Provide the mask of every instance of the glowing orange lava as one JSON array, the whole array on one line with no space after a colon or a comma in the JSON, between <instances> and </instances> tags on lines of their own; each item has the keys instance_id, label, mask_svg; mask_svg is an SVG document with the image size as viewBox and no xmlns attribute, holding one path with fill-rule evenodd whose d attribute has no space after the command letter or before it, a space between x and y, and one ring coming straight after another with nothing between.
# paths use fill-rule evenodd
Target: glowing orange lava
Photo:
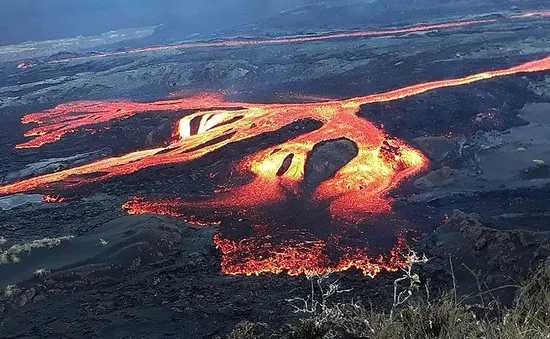
<instances>
[{"instance_id":1,"label":"glowing orange lava","mask_svg":"<svg viewBox=\"0 0 550 339\"><path fill-rule=\"evenodd\" d=\"M380 255L373 257L368 256L369 249L365 247L355 247L341 246L336 238L332 238L327 241L313 238L307 233L292 233L293 238L279 239L270 234L260 238L250 238L239 241L235 241L223 238L218 234L214 236L214 241L223 254L221 266L224 273L236 274L255 275L263 273L273 273L277 274L285 272L290 275L298 275L313 272L322 274L329 271L336 272L343 271L353 268L360 270L363 274L373 277L383 270L390 271L396 271L399 266L407 263L400 255L405 248L403 238L398 238L397 243L386 256ZM326 254L337 252L336 261ZM247 260L242 260L245 255Z\"/></svg>"},{"instance_id":2,"label":"glowing orange lava","mask_svg":"<svg viewBox=\"0 0 550 339\"><path fill-rule=\"evenodd\" d=\"M17 65L17 68L20 69L26 69L36 66L34 63L25 61L26 62L22 62Z\"/></svg>"},{"instance_id":3,"label":"glowing orange lava","mask_svg":"<svg viewBox=\"0 0 550 339\"><path fill-rule=\"evenodd\" d=\"M195 109L199 110L224 105L220 95L210 94L202 94L193 97L147 103L139 103L127 101L81 101L62 104L52 109L41 112L26 114L22 120L23 124L35 123L39 125L25 133L25 137L34 137L29 141L16 145L16 148L28 148L39 147L46 143L50 143L60 139L63 135L80 130L87 126L100 126L108 121L125 119L139 113L155 111L178 111L186 109Z\"/></svg>"},{"instance_id":4,"label":"glowing orange lava","mask_svg":"<svg viewBox=\"0 0 550 339\"><path fill-rule=\"evenodd\" d=\"M275 104L236 102L225 101L220 95L210 94L145 103L122 101L109 102L93 101L67 103L43 112L26 115L22 122L38 124L26 135L34 138L16 147L36 147L56 140L67 134L88 126L98 128L110 121L124 119L143 112L170 111L183 115L175 127L177 138L164 147L136 151L121 156L107 158L84 165L7 184L0 186L0 195L29 191L68 188L129 174L152 166L190 162L230 144L280 130L299 120L309 119L320 123L319 129L304 131L281 143L242 157L234 166L233 173L252 175L245 184L233 184L211 196L195 198L135 198L122 206L130 213L153 213L180 216L195 224L216 223L228 216L260 214L265 207L282 204L291 197L305 197L307 205L327 205L333 220L353 225L370 214L385 212L390 209L391 200L386 194L404 179L420 172L427 167L427 160L421 153L398 139L390 137L370 122L357 116L361 105L396 100L441 88L464 85L487 79L515 74L550 70L550 56L508 68L484 72L459 78L427 82L386 92L342 100L329 100L320 102ZM252 274L266 272L298 274L308 271L345 270L353 266L372 276L382 269L395 269L396 255L372 258L364 247L348 247L337 239L320 239L309 234L288 238L274 240L272 233L260 234L237 241L218 236L215 241L223 253L222 272L236 274ZM305 164L313 147L321 142L345 137L356 144L359 154L337 171L334 176L324 181L311 192L303 192L300 185L303 181Z\"/></svg>"},{"instance_id":5,"label":"glowing orange lava","mask_svg":"<svg viewBox=\"0 0 550 339\"><path fill-rule=\"evenodd\" d=\"M540 11L536 12L532 12L516 14L510 16L510 18L524 18L543 17L549 17L550 15L550 11Z\"/></svg>"},{"instance_id":6,"label":"glowing orange lava","mask_svg":"<svg viewBox=\"0 0 550 339\"><path fill-rule=\"evenodd\" d=\"M46 195L43 195L43 201L47 203L55 203L62 202L66 200L67 199L59 195L44 194Z\"/></svg>"},{"instance_id":7,"label":"glowing orange lava","mask_svg":"<svg viewBox=\"0 0 550 339\"><path fill-rule=\"evenodd\" d=\"M86 56L58 59L49 61L51 64L68 62L76 60L99 58L159 51L170 50L198 48L261 45L310 42L334 39L361 37L371 37L389 35L404 34L418 32L422 32L434 30L464 27L475 25L487 24L505 20L507 19L482 19L464 21L446 22L442 23L421 25L389 29L359 31L298 36L283 37L270 39L244 39L202 42L193 42L159 46L146 47L122 51L98 53ZM530 12L511 15L508 19L512 19L546 17L550 15L550 11L541 11L537 12Z\"/></svg>"}]
</instances>

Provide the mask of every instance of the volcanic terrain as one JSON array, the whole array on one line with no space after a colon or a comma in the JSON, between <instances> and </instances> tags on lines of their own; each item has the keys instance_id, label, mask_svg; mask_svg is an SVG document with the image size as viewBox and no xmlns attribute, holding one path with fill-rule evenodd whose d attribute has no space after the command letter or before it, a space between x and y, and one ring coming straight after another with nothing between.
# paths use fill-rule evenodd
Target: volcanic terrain
<instances>
[{"instance_id":1,"label":"volcanic terrain","mask_svg":"<svg viewBox=\"0 0 550 339\"><path fill-rule=\"evenodd\" d=\"M488 288L523 279L549 252L550 174L550 11L528 1L523 8L478 7L476 13L445 9L426 11L423 16L410 7L408 21L383 22L378 5L351 1L336 10L324 3L287 10L258 23L239 26L213 39L166 43L164 26L122 30L100 35L91 43L72 38L0 47L0 287L6 291L0 299L0 333L6 337L164 337L211 338L222 336L242 320L280 324L295 319L287 299L308 294L307 274L333 272L343 286L353 288L355 297L383 308L391 304L393 280L408 247L431 257L419 274L439 290L452 284L450 263L455 262L454 273L460 293L468 294L477 288L480 278L470 274L477 269ZM360 27L352 14L349 22L323 31L305 19L362 5L373 10L373 23ZM500 289L494 294L506 302L511 298L510 290ZM293 20L303 14L304 22Z\"/></svg>"}]
</instances>

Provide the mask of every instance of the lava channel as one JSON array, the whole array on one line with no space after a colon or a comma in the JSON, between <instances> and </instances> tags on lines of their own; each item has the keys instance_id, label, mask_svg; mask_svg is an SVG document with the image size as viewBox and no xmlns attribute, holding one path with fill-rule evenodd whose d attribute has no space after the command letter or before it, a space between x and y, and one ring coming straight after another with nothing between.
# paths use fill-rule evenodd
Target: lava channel
<instances>
[{"instance_id":1,"label":"lava channel","mask_svg":"<svg viewBox=\"0 0 550 339\"><path fill-rule=\"evenodd\" d=\"M403 242L399 236L395 242L393 251L383 256L374 255L364 246L349 243L349 238L338 234L329 238L318 236L311 229L289 228L285 234L283 224L274 231L262 211L303 197L307 206L325 206L333 221L355 226L369 215L389 212L392 200L386 194L403 180L424 170L429 163L424 155L401 140L389 136L372 123L358 116L361 105L396 100L441 88L465 85L487 79L515 74L550 70L550 56L505 69L489 71L459 78L427 82L386 92L342 100L328 100L324 102L275 104L236 102L227 101L220 95L209 94L145 103L125 101L92 101L63 104L49 110L24 116L22 122L38 124L27 135L33 138L16 147L36 147L53 142L67 134L91 126L95 128L104 127L109 121L124 119L143 112L170 111L183 116L175 126L176 136L167 146L136 151L121 156L105 158L88 164L26 179L0 186L0 195L31 191L47 193L130 174L156 165L188 163L227 145L279 130L301 120L318 121L319 127L314 130L305 130L281 143L242 157L233 164L233 172L250 178L245 182L230 182L215 194L203 197L177 198L136 197L122 206L130 213L153 213L179 216L190 222L218 224L222 221L239 215L248 216L258 225L255 231L240 239L233 238L222 231L215 240L222 253L222 271L231 274L257 274L267 272L297 274L308 272L342 271L354 267L371 276L382 269L394 270L399 259L395 255ZM353 141L358 150L357 155L330 177L306 194L301 189L306 161L314 146L319 143L342 138ZM301 236L288 236L297 231Z\"/></svg>"},{"instance_id":2,"label":"lava channel","mask_svg":"<svg viewBox=\"0 0 550 339\"><path fill-rule=\"evenodd\" d=\"M550 16L550 11L539 11L535 12L530 12L514 14L507 18L483 18L464 21L445 22L441 23L411 26L406 27L374 30L367 30L324 34L304 35L266 39L259 39L255 38L204 42L192 42L169 45L153 46L113 52L104 52L91 55L51 60L47 63L53 64L71 62L69 61L108 57L159 51L185 49L221 47L246 46L279 44L312 42L335 39L365 37L371 37L412 33L471 26L475 25L488 24L506 20L535 18L546 17Z\"/></svg>"}]
</instances>

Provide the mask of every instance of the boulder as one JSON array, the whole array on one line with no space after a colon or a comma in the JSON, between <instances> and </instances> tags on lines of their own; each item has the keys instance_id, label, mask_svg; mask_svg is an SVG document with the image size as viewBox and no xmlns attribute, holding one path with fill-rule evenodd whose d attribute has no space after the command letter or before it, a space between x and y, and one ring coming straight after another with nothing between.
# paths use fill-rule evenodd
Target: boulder
<instances>
[{"instance_id":1,"label":"boulder","mask_svg":"<svg viewBox=\"0 0 550 339\"><path fill-rule=\"evenodd\" d=\"M413 139L413 140L417 145L432 161L439 162L443 160L448 157L451 152L458 146L454 139L446 137L421 137Z\"/></svg>"},{"instance_id":2,"label":"boulder","mask_svg":"<svg viewBox=\"0 0 550 339\"><path fill-rule=\"evenodd\" d=\"M306 193L310 193L320 184L331 177L358 154L358 147L354 142L345 138L340 139L331 140L315 145L309 155L305 165L305 173L302 185L302 191Z\"/></svg>"},{"instance_id":3,"label":"boulder","mask_svg":"<svg viewBox=\"0 0 550 339\"><path fill-rule=\"evenodd\" d=\"M419 178L414 181L414 186L419 189L428 190L440 187L451 185L457 182L459 176L459 172L447 166L443 166L443 167L437 170L431 172L424 176Z\"/></svg>"}]
</instances>

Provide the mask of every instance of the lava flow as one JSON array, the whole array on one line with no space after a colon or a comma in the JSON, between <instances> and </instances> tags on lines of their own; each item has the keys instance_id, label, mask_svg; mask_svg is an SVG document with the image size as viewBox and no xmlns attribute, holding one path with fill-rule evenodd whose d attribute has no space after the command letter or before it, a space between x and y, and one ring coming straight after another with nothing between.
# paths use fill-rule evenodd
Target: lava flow
<instances>
[{"instance_id":1,"label":"lava flow","mask_svg":"<svg viewBox=\"0 0 550 339\"><path fill-rule=\"evenodd\" d=\"M220 95L210 94L146 103L123 101L106 102L92 101L63 104L44 112L25 115L23 123L38 123L27 135L35 137L17 147L37 147L89 126L100 128L111 120L124 119L143 112L168 111L183 115L175 127L177 138L164 147L136 151L121 156L107 158L84 165L1 185L0 195L29 191L49 191L68 188L130 174L152 166L190 162L230 144L280 130L298 121L317 121L317 129L295 130L295 135L275 146L268 147L243 157L234 164L233 172L249 178L243 185L230 181L228 187L210 196L190 198L158 198L136 197L123 205L129 213L152 213L174 215L196 223L216 223L236 215L246 215L259 225L253 235L237 240L219 234L214 240L223 253L222 272L234 274L255 274L266 272L297 274L311 271L344 270L354 266L367 274L375 274L381 269L394 270L399 259L395 256L403 241L398 240L391 255L381 257L369 255L367 247L349 243L349 237L337 236L323 239L299 227L285 229L285 225L266 232L264 210L299 199L307 206L326 206L334 222L354 225L369 215L389 211L392 203L387 193L404 179L420 172L427 167L427 159L419 152L398 139L390 137L373 124L357 115L362 104L397 100L440 88L464 85L487 79L515 74L550 70L550 56L505 69L489 71L459 78L428 82L381 93L347 99L308 103L266 104L227 101ZM344 138L354 142L358 154L339 169L334 175L307 192L303 188L306 164L314 146L323 142Z\"/></svg>"},{"instance_id":2,"label":"lava flow","mask_svg":"<svg viewBox=\"0 0 550 339\"><path fill-rule=\"evenodd\" d=\"M97 53L92 55L59 59L49 61L50 64L70 62L76 60L99 58L158 51L198 48L219 47L245 46L254 45L264 45L290 43L298 43L320 41L334 39L361 37L371 37L422 32L444 29L465 27L469 26L494 23L500 21L514 19L524 19L550 16L550 11L540 11L538 12L530 12L511 15L508 19L504 18L483 18L464 21L459 21L430 24L378 30L369 30L346 32L335 33L293 36L268 39L243 39L203 42L193 42L159 46L146 47L122 51Z\"/></svg>"},{"instance_id":3,"label":"lava flow","mask_svg":"<svg viewBox=\"0 0 550 339\"><path fill-rule=\"evenodd\" d=\"M514 14L509 18L525 18L542 17L546 17L550 16L550 11L539 11L535 12L530 12L524 13Z\"/></svg>"}]
</instances>

